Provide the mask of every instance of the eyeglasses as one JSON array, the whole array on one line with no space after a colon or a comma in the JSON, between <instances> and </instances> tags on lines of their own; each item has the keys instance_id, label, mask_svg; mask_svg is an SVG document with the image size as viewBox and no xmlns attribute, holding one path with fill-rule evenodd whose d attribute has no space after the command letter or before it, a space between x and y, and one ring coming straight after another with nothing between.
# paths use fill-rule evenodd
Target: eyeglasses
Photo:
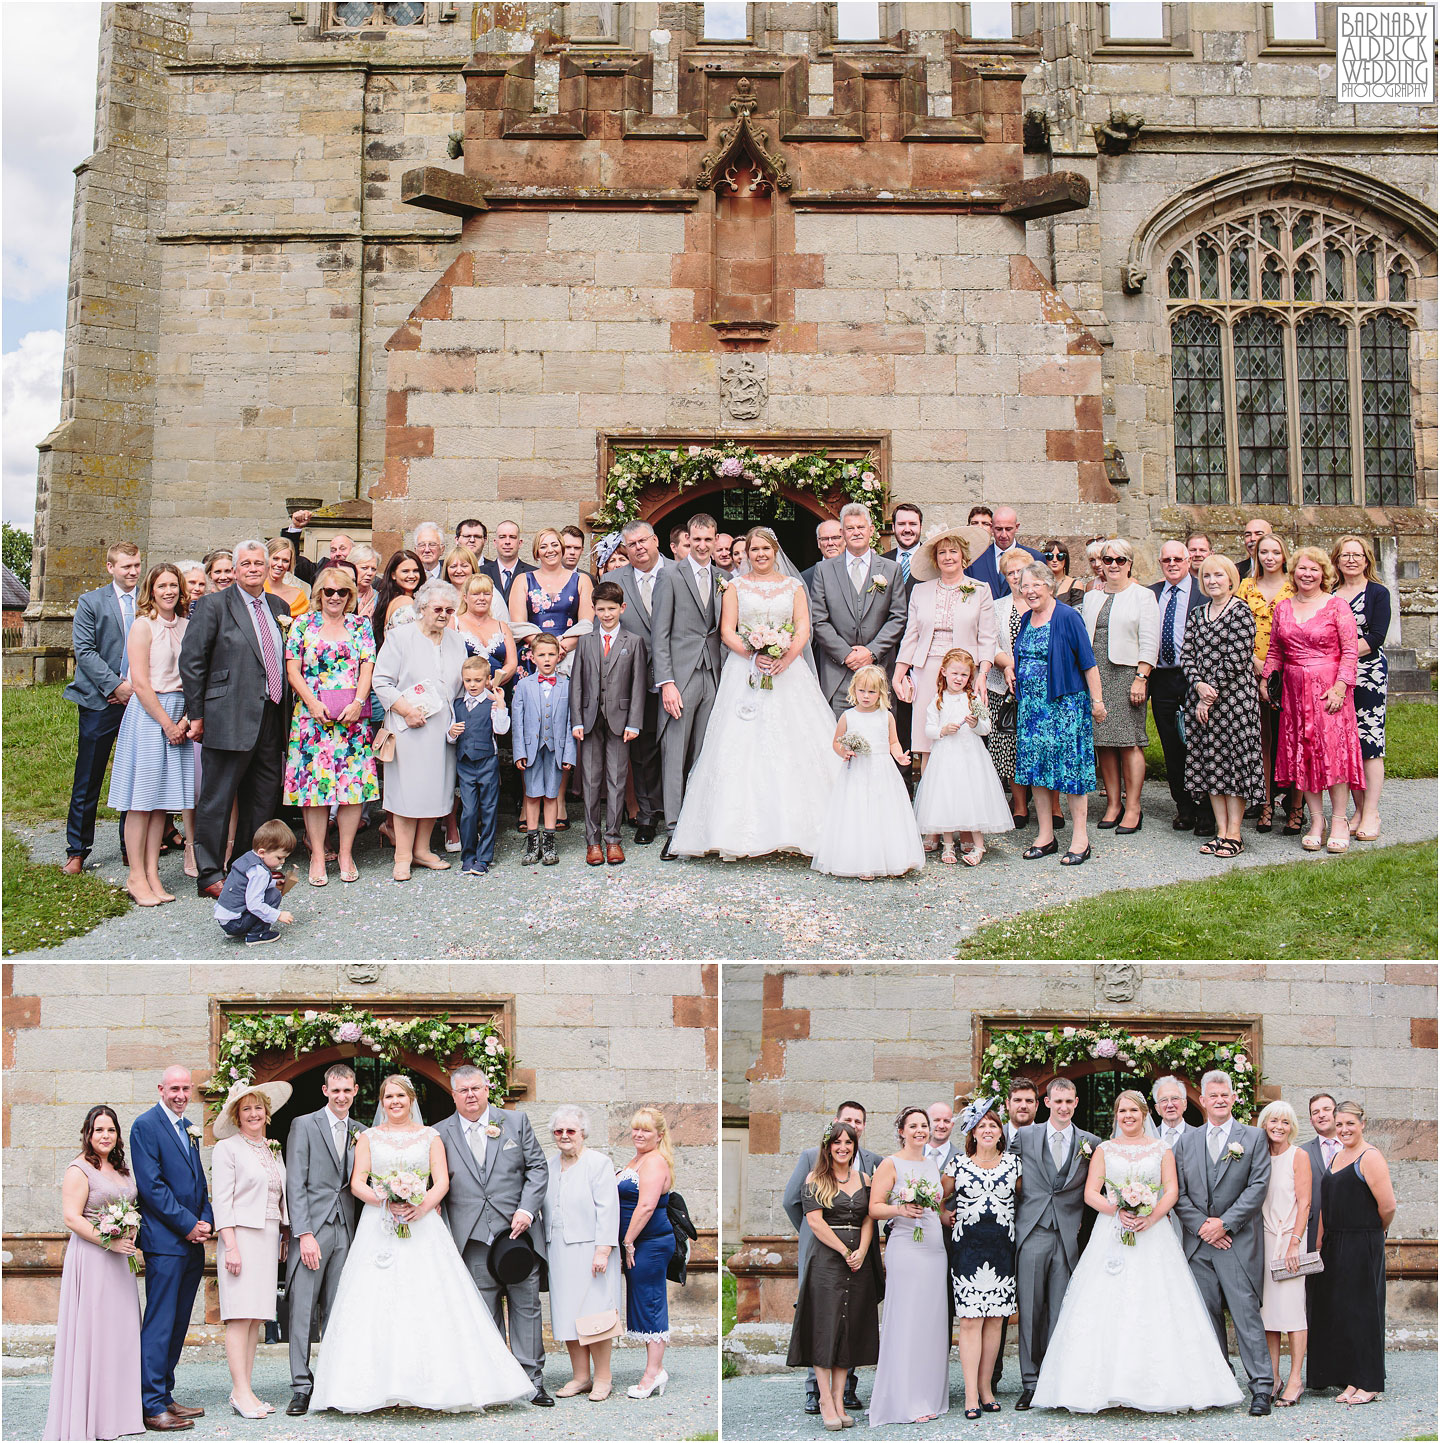
<instances>
[{"instance_id":1,"label":"eyeglasses","mask_svg":"<svg viewBox=\"0 0 1440 1443\"><path fill-rule=\"evenodd\" d=\"M430 608L438 615L453 615L457 608L435 605Z\"/></svg>"},{"instance_id":2,"label":"eyeglasses","mask_svg":"<svg viewBox=\"0 0 1440 1443\"><path fill-rule=\"evenodd\" d=\"M580 1129L572 1128L554 1128L552 1131L553 1135L558 1137L578 1135Z\"/></svg>"},{"instance_id":3,"label":"eyeglasses","mask_svg":"<svg viewBox=\"0 0 1440 1443\"><path fill-rule=\"evenodd\" d=\"M350 595L349 589L344 587L322 587L321 592L322 596L327 598L346 597Z\"/></svg>"},{"instance_id":4,"label":"eyeglasses","mask_svg":"<svg viewBox=\"0 0 1440 1443\"><path fill-rule=\"evenodd\" d=\"M1106 565L1115 565L1128 564L1128 558L1108 555L1103 555L1101 558L1102 563Z\"/></svg>"}]
</instances>

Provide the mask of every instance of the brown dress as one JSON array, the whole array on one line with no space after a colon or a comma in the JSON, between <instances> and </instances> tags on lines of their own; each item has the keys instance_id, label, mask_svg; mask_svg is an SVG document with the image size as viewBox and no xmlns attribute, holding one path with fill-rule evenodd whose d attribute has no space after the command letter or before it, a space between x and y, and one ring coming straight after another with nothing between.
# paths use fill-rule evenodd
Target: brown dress
<instances>
[{"instance_id":1,"label":"brown dress","mask_svg":"<svg viewBox=\"0 0 1440 1443\"><path fill-rule=\"evenodd\" d=\"M853 1273L841 1255L817 1239L800 1285L786 1365L793 1367L850 1368L875 1365L879 1356L878 1306L883 1288L878 1239L873 1239L862 1266ZM870 1187L863 1182L851 1198L838 1190L829 1207L822 1208L808 1182L802 1192L801 1205L806 1214L818 1213L844 1243L857 1247L870 1202Z\"/></svg>"}]
</instances>

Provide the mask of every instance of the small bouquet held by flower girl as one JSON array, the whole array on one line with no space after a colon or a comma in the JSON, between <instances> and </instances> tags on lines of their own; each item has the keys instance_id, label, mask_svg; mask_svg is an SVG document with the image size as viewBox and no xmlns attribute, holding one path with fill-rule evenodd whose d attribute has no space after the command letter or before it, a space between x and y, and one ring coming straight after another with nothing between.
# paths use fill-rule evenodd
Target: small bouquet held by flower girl
<instances>
[{"instance_id":1,"label":"small bouquet held by flower girl","mask_svg":"<svg viewBox=\"0 0 1440 1443\"><path fill-rule=\"evenodd\" d=\"M841 739L839 745L842 749L850 753L847 763L857 757L869 756L871 752L870 742L863 736L855 732L847 732Z\"/></svg>"},{"instance_id":2,"label":"small bouquet held by flower girl","mask_svg":"<svg viewBox=\"0 0 1440 1443\"><path fill-rule=\"evenodd\" d=\"M786 654L795 630L793 622L787 622L778 627L762 625L739 626L738 631L742 638L752 650L751 669L748 681L752 688L758 685L763 690L773 690L773 679L771 675L759 673L754 660L762 653L778 660ZM757 674L760 678L757 684Z\"/></svg>"},{"instance_id":3,"label":"small bouquet held by flower girl","mask_svg":"<svg viewBox=\"0 0 1440 1443\"><path fill-rule=\"evenodd\" d=\"M104 1206L97 1216L96 1227L101 1239L101 1244L107 1251L119 1241L135 1242L141 1220L140 1212L134 1202L118 1197ZM132 1275L138 1275L140 1270L137 1257L132 1253L127 1259Z\"/></svg>"},{"instance_id":4,"label":"small bouquet held by flower girl","mask_svg":"<svg viewBox=\"0 0 1440 1443\"><path fill-rule=\"evenodd\" d=\"M417 1206L423 1201L428 1181L428 1175L406 1170L387 1174L371 1175L371 1185L386 1202L396 1202ZM395 1236L399 1239L409 1239L411 1234L409 1223L394 1220L387 1205L384 1216L393 1225Z\"/></svg>"},{"instance_id":5,"label":"small bouquet held by flower girl","mask_svg":"<svg viewBox=\"0 0 1440 1443\"><path fill-rule=\"evenodd\" d=\"M939 1213L941 1206L941 1193L935 1184L924 1178L911 1178L904 1181L897 1180L886 1201L892 1205L916 1205ZM912 1238L917 1243L924 1241L923 1220L917 1222L912 1232Z\"/></svg>"},{"instance_id":6,"label":"small bouquet held by flower girl","mask_svg":"<svg viewBox=\"0 0 1440 1443\"><path fill-rule=\"evenodd\" d=\"M1149 1217L1158 1201L1157 1193L1151 1184L1131 1178L1122 1183L1106 1178L1106 1191L1119 1210L1116 1216L1121 1245L1132 1247L1136 1245L1135 1233L1121 1225L1121 1214L1128 1214L1135 1218Z\"/></svg>"}]
</instances>

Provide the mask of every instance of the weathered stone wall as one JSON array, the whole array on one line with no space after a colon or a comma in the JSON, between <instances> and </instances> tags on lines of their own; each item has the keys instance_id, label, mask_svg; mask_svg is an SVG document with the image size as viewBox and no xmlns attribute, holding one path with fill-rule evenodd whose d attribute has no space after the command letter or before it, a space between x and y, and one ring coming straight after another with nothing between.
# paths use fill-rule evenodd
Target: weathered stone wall
<instances>
[{"instance_id":1,"label":"weathered stone wall","mask_svg":"<svg viewBox=\"0 0 1440 1443\"><path fill-rule=\"evenodd\" d=\"M717 968L685 965L585 965L389 964L369 986L347 981L345 966L133 965L5 964L3 995L3 1147L6 1246L12 1252L26 1234L60 1233L59 1188L88 1108L103 1099L115 1106L126 1134L135 1117L154 1104L160 1072L172 1062L191 1067L197 1086L210 1075L210 998L307 998L327 1005L345 1001L378 1010L393 999L454 999L455 1005L513 998L515 1072L534 1079L523 1097L506 1104L526 1113L548 1154L553 1149L548 1128L551 1111L562 1102L579 1104L591 1114L590 1143L619 1162L630 1157L629 1120L637 1106L659 1105L667 1117L676 1151L676 1181L700 1230L717 1226ZM694 1337L712 1333L716 1275L702 1268L671 1298L678 1326ZM54 1321L15 1314L24 1295L53 1301L53 1277L39 1290L13 1261L6 1266L8 1320ZM713 1256L713 1230L703 1249ZM198 1096L190 1115L200 1120Z\"/></svg>"}]
</instances>

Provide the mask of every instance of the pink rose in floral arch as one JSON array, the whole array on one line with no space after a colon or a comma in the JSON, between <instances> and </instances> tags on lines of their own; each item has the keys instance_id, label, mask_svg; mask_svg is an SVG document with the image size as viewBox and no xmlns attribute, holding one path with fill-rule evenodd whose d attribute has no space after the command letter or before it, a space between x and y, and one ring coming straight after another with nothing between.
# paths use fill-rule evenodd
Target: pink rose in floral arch
<instances>
[{"instance_id":1,"label":"pink rose in floral arch","mask_svg":"<svg viewBox=\"0 0 1440 1443\"><path fill-rule=\"evenodd\" d=\"M743 463L739 457L727 457L721 461L718 470L719 475L728 478L739 478L743 472Z\"/></svg>"},{"instance_id":2,"label":"pink rose in floral arch","mask_svg":"<svg viewBox=\"0 0 1440 1443\"><path fill-rule=\"evenodd\" d=\"M1118 1044L1112 1039L1101 1039L1094 1045L1093 1054L1096 1058L1114 1058L1118 1051Z\"/></svg>"},{"instance_id":3,"label":"pink rose in floral arch","mask_svg":"<svg viewBox=\"0 0 1440 1443\"><path fill-rule=\"evenodd\" d=\"M361 1035L361 1028L357 1022L345 1022L337 1030L336 1035L337 1041L344 1043L352 1043L358 1041Z\"/></svg>"}]
</instances>

